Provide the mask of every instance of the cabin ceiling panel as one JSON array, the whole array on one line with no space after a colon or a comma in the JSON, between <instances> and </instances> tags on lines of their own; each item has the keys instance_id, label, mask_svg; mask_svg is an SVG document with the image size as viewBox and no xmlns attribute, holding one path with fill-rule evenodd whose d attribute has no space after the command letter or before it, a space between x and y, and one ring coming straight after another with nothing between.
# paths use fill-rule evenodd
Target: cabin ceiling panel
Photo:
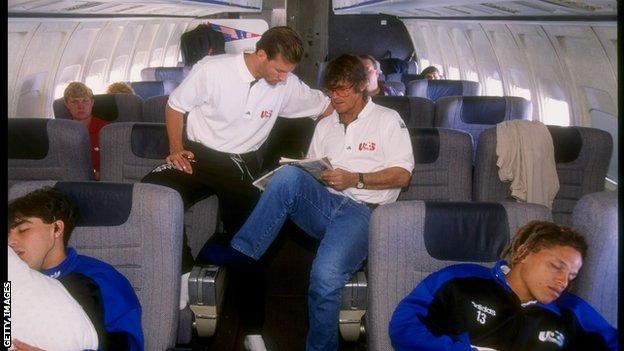
<instances>
[{"instance_id":1,"label":"cabin ceiling panel","mask_svg":"<svg viewBox=\"0 0 624 351\"><path fill-rule=\"evenodd\" d=\"M26 14L71 15L81 16L88 15L147 15L204 16L226 12L260 12L262 8L262 0L133 0L99 0L95 1L83 0L68 0L64 1L52 0L8 0L8 14Z\"/></svg>"},{"instance_id":2,"label":"cabin ceiling panel","mask_svg":"<svg viewBox=\"0 0 624 351\"><path fill-rule=\"evenodd\" d=\"M474 17L545 16L549 17L564 16L615 16L617 12L617 0L550 0L482 1L460 0L333 0L333 9L335 14L378 14L383 13L403 17Z\"/></svg>"}]
</instances>

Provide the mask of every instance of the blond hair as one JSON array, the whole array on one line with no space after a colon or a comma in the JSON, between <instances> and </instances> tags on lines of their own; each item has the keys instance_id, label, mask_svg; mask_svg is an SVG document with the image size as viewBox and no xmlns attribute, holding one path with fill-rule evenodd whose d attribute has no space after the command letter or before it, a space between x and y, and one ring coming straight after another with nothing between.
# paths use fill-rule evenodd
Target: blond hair
<instances>
[{"instance_id":1,"label":"blond hair","mask_svg":"<svg viewBox=\"0 0 624 351\"><path fill-rule=\"evenodd\" d=\"M132 88L128 83L124 82L116 82L111 84L107 87L106 92L108 94L122 93L127 94L135 94L134 90Z\"/></svg>"},{"instance_id":2,"label":"blond hair","mask_svg":"<svg viewBox=\"0 0 624 351\"><path fill-rule=\"evenodd\" d=\"M94 94L92 90L84 84L80 82L72 82L64 89L64 100L67 101L71 98L86 98L93 99Z\"/></svg>"}]
</instances>

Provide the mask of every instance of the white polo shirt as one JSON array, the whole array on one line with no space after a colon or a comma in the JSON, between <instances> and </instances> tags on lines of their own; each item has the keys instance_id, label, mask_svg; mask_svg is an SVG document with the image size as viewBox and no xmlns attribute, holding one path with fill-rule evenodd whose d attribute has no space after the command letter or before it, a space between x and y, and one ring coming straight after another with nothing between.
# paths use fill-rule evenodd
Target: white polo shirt
<instances>
[{"instance_id":1,"label":"white polo shirt","mask_svg":"<svg viewBox=\"0 0 624 351\"><path fill-rule=\"evenodd\" d=\"M187 123L187 134L189 139L221 152L234 153L244 153L257 150L267 138L278 116L289 118L315 117L321 114L329 104L329 99L320 91L311 89L293 74L288 74L286 81L272 86L266 80L261 79L251 86L255 80L245 63L243 53L235 55L228 54L204 58L194 65L190 73L170 95L168 105L173 109L182 113L189 112Z\"/></svg>"},{"instance_id":2,"label":"white polo shirt","mask_svg":"<svg viewBox=\"0 0 624 351\"><path fill-rule=\"evenodd\" d=\"M334 168L340 168L348 171L365 173L378 171L391 167L401 167L411 173L414 167L414 160L410 138L406 126L397 112L391 109L375 104L369 97L367 103L356 119L347 126L346 131L344 125L340 123L336 112L320 121L316 127L307 157L314 158L328 156ZM397 200L401 188L377 190L349 188L339 193L328 186L329 191L343 194L359 202L382 204L390 203Z\"/></svg>"}]
</instances>

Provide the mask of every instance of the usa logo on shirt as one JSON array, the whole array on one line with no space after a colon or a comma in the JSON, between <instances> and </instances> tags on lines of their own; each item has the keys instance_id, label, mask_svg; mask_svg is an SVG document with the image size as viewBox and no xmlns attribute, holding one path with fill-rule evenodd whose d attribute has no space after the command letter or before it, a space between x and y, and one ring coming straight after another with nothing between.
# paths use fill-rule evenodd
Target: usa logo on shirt
<instances>
[{"instance_id":1,"label":"usa logo on shirt","mask_svg":"<svg viewBox=\"0 0 624 351\"><path fill-rule=\"evenodd\" d=\"M270 118L272 116L272 112L274 111L270 110L263 110L260 115L260 116L262 119L266 118Z\"/></svg>"},{"instance_id":2,"label":"usa logo on shirt","mask_svg":"<svg viewBox=\"0 0 624 351\"><path fill-rule=\"evenodd\" d=\"M369 151L374 151L376 148L376 144L373 142L363 142L359 144L358 149L360 151L364 151L362 150Z\"/></svg>"}]
</instances>

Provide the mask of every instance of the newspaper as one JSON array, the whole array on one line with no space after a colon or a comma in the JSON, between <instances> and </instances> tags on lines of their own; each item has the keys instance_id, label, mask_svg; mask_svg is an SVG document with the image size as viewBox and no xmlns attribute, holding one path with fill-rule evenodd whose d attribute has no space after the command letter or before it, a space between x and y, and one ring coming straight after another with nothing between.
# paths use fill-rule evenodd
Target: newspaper
<instances>
[{"instance_id":1,"label":"newspaper","mask_svg":"<svg viewBox=\"0 0 624 351\"><path fill-rule=\"evenodd\" d=\"M274 170L255 180L252 184L263 192L270 180L277 171L286 165L292 165L303 169L322 182L320 178L321 171L330 170L334 170L328 158L326 157L314 159L292 159L283 157L279 160L280 166Z\"/></svg>"}]
</instances>

